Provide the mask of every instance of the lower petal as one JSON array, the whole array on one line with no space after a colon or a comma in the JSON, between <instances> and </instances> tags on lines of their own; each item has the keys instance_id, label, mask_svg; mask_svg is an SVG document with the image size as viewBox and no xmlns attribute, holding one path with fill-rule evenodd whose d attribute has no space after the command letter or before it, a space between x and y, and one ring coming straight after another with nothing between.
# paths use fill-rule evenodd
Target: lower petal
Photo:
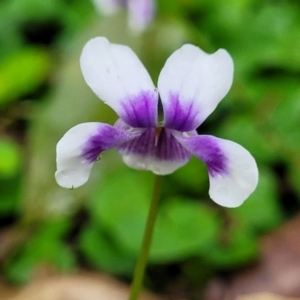
<instances>
[{"instance_id":1,"label":"lower petal","mask_svg":"<svg viewBox=\"0 0 300 300\"><path fill-rule=\"evenodd\" d=\"M57 165L57 169L55 176L57 183L61 186L67 188L75 188L84 184L88 179L93 165L102 151L115 147L124 142L136 137L139 132L133 132L122 130L106 124L98 123L84 123L71 128L62 138L58 143L56 149L57 155L56 159Z\"/></svg>"},{"instance_id":2,"label":"lower petal","mask_svg":"<svg viewBox=\"0 0 300 300\"><path fill-rule=\"evenodd\" d=\"M251 154L244 148L240 145L234 142L206 135L201 135L187 138L178 137L178 139L185 148L200 159L206 163L209 172L210 188L209 192L211 199L220 205L227 207L236 207L242 204L255 189L258 182L258 171L256 163Z\"/></svg>"},{"instance_id":3,"label":"lower petal","mask_svg":"<svg viewBox=\"0 0 300 300\"><path fill-rule=\"evenodd\" d=\"M146 130L139 136L126 143L122 144L118 149L123 158L124 162L130 167L140 170L149 170L158 175L166 175L171 173L188 162L191 155L174 137L171 130L160 128L152 128Z\"/></svg>"}]
</instances>

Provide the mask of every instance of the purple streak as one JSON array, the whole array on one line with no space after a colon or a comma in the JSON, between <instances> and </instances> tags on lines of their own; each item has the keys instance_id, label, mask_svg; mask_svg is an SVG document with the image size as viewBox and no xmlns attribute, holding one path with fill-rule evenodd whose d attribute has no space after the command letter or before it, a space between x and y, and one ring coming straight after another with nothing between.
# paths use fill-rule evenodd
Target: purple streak
<instances>
[{"instance_id":1,"label":"purple streak","mask_svg":"<svg viewBox=\"0 0 300 300\"><path fill-rule=\"evenodd\" d=\"M165 128L169 128L174 129L179 131L184 132L190 131L196 129L199 124L197 123L196 117L199 111L198 109L195 109L193 99L186 101L182 101L177 93L170 93L169 98L170 96L170 101L168 105L164 105Z\"/></svg>"},{"instance_id":2,"label":"purple streak","mask_svg":"<svg viewBox=\"0 0 300 300\"><path fill-rule=\"evenodd\" d=\"M90 135L85 144L82 150L81 155L83 158L90 162L96 161L100 154L105 150L115 147L136 137L139 133L138 131L133 133L128 131L121 130L115 127L105 124L99 123L99 128L94 134Z\"/></svg>"},{"instance_id":3,"label":"purple streak","mask_svg":"<svg viewBox=\"0 0 300 300\"><path fill-rule=\"evenodd\" d=\"M151 128L156 127L157 123L157 114L158 96L155 91L143 91L135 96L131 96L127 98L122 101L122 105L125 113L119 116L129 125L136 128Z\"/></svg>"},{"instance_id":4,"label":"purple streak","mask_svg":"<svg viewBox=\"0 0 300 300\"><path fill-rule=\"evenodd\" d=\"M220 144L218 141L219 139L215 137L207 135L201 135L185 138L178 138L181 144L194 155L206 163L208 170L209 174L213 177L220 175L225 175L229 173L228 166L229 161Z\"/></svg>"},{"instance_id":5,"label":"purple streak","mask_svg":"<svg viewBox=\"0 0 300 300\"><path fill-rule=\"evenodd\" d=\"M135 138L130 141L123 144L119 147L120 153L126 155L133 154L146 157L151 157L159 161L181 161L189 159L191 155L186 149L182 147L180 143L174 137L170 130L163 128L152 128L144 131L139 137Z\"/></svg>"}]
</instances>

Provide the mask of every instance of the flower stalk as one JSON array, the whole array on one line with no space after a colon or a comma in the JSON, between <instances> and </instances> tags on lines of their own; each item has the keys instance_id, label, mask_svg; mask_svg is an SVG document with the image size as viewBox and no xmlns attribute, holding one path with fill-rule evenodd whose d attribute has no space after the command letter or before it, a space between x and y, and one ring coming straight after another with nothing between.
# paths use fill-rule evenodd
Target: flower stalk
<instances>
[{"instance_id":1,"label":"flower stalk","mask_svg":"<svg viewBox=\"0 0 300 300\"><path fill-rule=\"evenodd\" d=\"M157 216L159 204L159 200L161 192L162 182L162 176L155 175L155 179L152 197L149 210L145 229L142 243L141 248L135 269L132 283L130 293L129 300L137 300L142 287L145 271L146 266L150 249L151 243L155 222Z\"/></svg>"}]
</instances>

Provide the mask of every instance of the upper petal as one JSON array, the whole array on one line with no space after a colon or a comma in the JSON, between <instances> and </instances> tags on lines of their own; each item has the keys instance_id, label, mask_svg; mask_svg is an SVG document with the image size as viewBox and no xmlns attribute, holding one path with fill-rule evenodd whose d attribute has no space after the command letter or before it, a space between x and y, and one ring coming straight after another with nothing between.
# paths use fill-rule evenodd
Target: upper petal
<instances>
[{"instance_id":1,"label":"upper petal","mask_svg":"<svg viewBox=\"0 0 300 300\"><path fill-rule=\"evenodd\" d=\"M164 111L164 121L166 127L182 131L188 131L196 128L207 118L230 89L233 78L233 62L226 50L220 49L216 52L212 54L207 54L199 48L192 45L186 44L172 54L168 59L160 74L158 82L158 87Z\"/></svg>"},{"instance_id":2,"label":"upper petal","mask_svg":"<svg viewBox=\"0 0 300 300\"><path fill-rule=\"evenodd\" d=\"M93 122L80 124L70 129L62 138L58 143L56 149L56 154L57 170L55 174L57 183L63 187L68 188L75 188L84 184L88 179L93 165L102 151L103 151L116 146L135 137L140 132L130 132L119 129L106 124Z\"/></svg>"},{"instance_id":3,"label":"upper petal","mask_svg":"<svg viewBox=\"0 0 300 300\"><path fill-rule=\"evenodd\" d=\"M143 31L152 20L154 15L154 1L152 0L128 0L128 6L129 12L128 10L129 18L129 25L131 29L138 32Z\"/></svg>"},{"instance_id":4,"label":"upper petal","mask_svg":"<svg viewBox=\"0 0 300 300\"><path fill-rule=\"evenodd\" d=\"M82 52L80 60L81 68L83 75L87 83L97 96L114 109L123 120L129 125L133 127L155 127L157 120L157 112L158 94L146 69L132 50L126 46L115 44L111 44L106 38L98 37L89 41L85 46Z\"/></svg>"},{"instance_id":5,"label":"upper petal","mask_svg":"<svg viewBox=\"0 0 300 300\"><path fill-rule=\"evenodd\" d=\"M207 135L201 135L187 138L177 137L184 147L200 159L206 163L209 172L210 188L209 193L212 200L221 205L227 207L236 207L242 204L246 199L256 188L258 181L258 171L256 163L251 154L244 148L240 145L234 142L228 140L222 139Z\"/></svg>"}]
</instances>

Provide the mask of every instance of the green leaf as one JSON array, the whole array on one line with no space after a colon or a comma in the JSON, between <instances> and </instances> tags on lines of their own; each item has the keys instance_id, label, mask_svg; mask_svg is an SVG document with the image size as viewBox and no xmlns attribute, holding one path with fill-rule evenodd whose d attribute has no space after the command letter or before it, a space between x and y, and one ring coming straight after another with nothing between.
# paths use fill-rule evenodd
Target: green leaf
<instances>
[{"instance_id":1,"label":"green leaf","mask_svg":"<svg viewBox=\"0 0 300 300\"><path fill-rule=\"evenodd\" d=\"M272 83L279 87L281 87L272 92L277 95L277 106L273 113L269 117L270 121L269 121L274 134L276 134L277 140L283 155L286 156L287 152L291 150L298 153L300 144L300 133L298 129L299 125L299 121L300 105L299 101L300 93L298 79L291 80L285 80L280 83L274 80L273 79Z\"/></svg>"},{"instance_id":2,"label":"green leaf","mask_svg":"<svg viewBox=\"0 0 300 300\"><path fill-rule=\"evenodd\" d=\"M99 228L105 227L115 238L118 244L129 252L132 256L136 256L139 252L146 221L148 209L148 202L151 197L151 173L133 171L121 168L114 172L117 176L108 173L103 176L100 188L96 190L91 203L91 212L95 223L98 223ZM214 213L207 207L203 204L194 202L184 198L175 198L165 202L161 200L162 202L155 229L151 251L150 260L154 262L164 262L202 253L205 247L213 241L216 236L218 226L218 222Z\"/></svg>"},{"instance_id":3,"label":"green leaf","mask_svg":"<svg viewBox=\"0 0 300 300\"><path fill-rule=\"evenodd\" d=\"M29 280L38 265L44 264L47 265L54 265L63 270L70 269L74 267L76 263L74 254L63 241L63 236L70 225L69 220L63 219L55 219L41 224L40 223L38 228L26 242L26 244L21 246L16 253L7 264L5 270L6 275L12 280L16 282L23 282Z\"/></svg>"},{"instance_id":4,"label":"green leaf","mask_svg":"<svg viewBox=\"0 0 300 300\"><path fill-rule=\"evenodd\" d=\"M0 165L0 178L9 178L15 175L19 170L21 163L21 154L20 149L17 144L10 140L6 139L1 139L0 142L0 158L1 156Z\"/></svg>"},{"instance_id":5,"label":"green leaf","mask_svg":"<svg viewBox=\"0 0 300 300\"><path fill-rule=\"evenodd\" d=\"M0 68L0 106L6 104L11 101L16 99L22 95L31 92L43 82L44 82L48 74L51 63L50 57L46 51L38 48L25 48L8 57L6 60L2 61Z\"/></svg>"},{"instance_id":6,"label":"green leaf","mask_svg":"<svg viewBox=\"0 0 300 300\"><path fill-rule=\"evenodd\" d=\"M58 13L59 9L62 8L61 1L55 0L46 0L42 2L35 0L17 1L19 0L11 0L8 7L9 8L9 12L16 15L21 19L35 18L36 19L46 19Z\"/></svg>"},{"instance_id":7,"label":"green leaf","mask_svg":"<svg viewBox=\"0 0 300 300\"><path fill-rule=\"evenodd\" d=\"M94 267L116 274L131 274L134 268L135 263L135 259L131 256L124 252L124 250L118 245L116 243L114 236L109 235L109 233L105 232L97 227L93 224L88 224L81 233L79 242L79 246L83 254L86 258Z\"/></svg>"},{"instance_id":8,"label":"green leaf","mask_svg":"<svg viewBox=\"0 0 300 300\"><path fill-rule=\"evenodd\" d=\"M288 181L291 185L291 190L295 192L296 195L298 195L297 200L299 204L300 194L300 187L299 183L300 173L300 159L299 154L297 154L293 156L288 160Z\"/></svg>"},{"instance_id":9,"label":"green leaf","mask_svg":"<svg viewBox=\"0 0 300 300\"><path fill-rule=\"evenodd\" d=\"M260 130L259 126L256 126L256 123L248 116L242 115L237 116L233 116L230 118L222 126L218 131L217 135L223 138L228 139L240 144L248 150L258 161L262 161L267 162L274 161L278 156L278 154L272 146L266 139Z\"/></svg>"},{"instance_id":10,"label":"green leaf","mask_svg":"<svg viewBox=\"0 0 300 300\"><path fill-rule=\"evenodd\" d=\"M15 283L23 283L29 281L32 276L33 276L34 270L36 263L32 258L25 255L20 255L13 257L13 260L12 260L8 263L4 269L4 273L7 278L11 281Z\"/></svg>"},{"instance_id":11,"label":"green leaf","mask_svg":"<svg viewBox=\"0 0 300 300\"><path fill-rule=\"evenodd\" d=\"M184 197L177 197L175 198L169 199L162 205L155 228L150 258L152 261L165 263L166 262L186 258L193 255L201 255L205 253L206 249L216 241L220 223L214 211L203 203L192 201Z\"/></svg>"},{"instance_id":12,"label":"green leaf","mask_svg":"<svg viewBox=\"0 0 300 300\"><path fill-rule=\"evenodd\" d=\"M21 174L17 174L17 175L11 178L0 178L0 200L1 198L0 205L0 217L6 215L19 213L20 206L19 205L21 199L21 195L22 179Z\"/></svg>"},{"instance_id":13,"label":"green leaf","mask_svg":"<svg viewBox=\"0 0 300 300\"><path fill-rule=\"evenodd\" d=\"M219 268L226 269L235 267L246 263L256 258L258 254L258 246L257 241L254 235L244 225L237 223L228 228L224 228L222 234L220 235L218 243L212 246L207 252L208 256L207 257L210 262L214 265Z\"/></svg>"},{"instance_id":14,"label":"green leaf","mask_svg":"<svg viewBox=\"0 0 300 300\"><path fill-rule=\"evenodd\" d=\"M192 193L196 195L200 195L203 192L207 193L208 189L208 174L207 169L204 163L195 157L192 157L186 165L174 172L170 178L168 178L170 182L168 187L165 187L170 189L170 192L175 189L179 189L180 188L190 194Z\"/></svg>"},{"instance_id":15,"label":"green leaf","mask_svg":"<svg viewBox=\"0 0 300 300\"><path fill-rule=\"evenodd\" d=\"M16 212L18 208L18 204L20 199L21 183L22 180L20 172L21 162L21 154L20 149L16 143L11 140L7 139L0 139L0 158L1 156L0 165L0 215L10 214Z\"/></svg>"},{"instance_id":16,"label":"green leaf","mask_svg":"<svg viewBox=\"0 0 300 300\"><path fill-rule=\"evenodd\" d=\"M259 233L269 231L275 228L283 222L284 218L283 211L278 198L278 192L277 181L275 177L272 172L267 169L261 169L259 176L259 181L258 185L256 189L249 197L244 204L239 207L232 210L232 214L239 218L243 222L252 230Z\"/></svg>"},{"instance_id":17,"label":"green leaf","mask_svg":"<svg viewBox=\"0 0 300 300\"><path fill-rule=\"evenodd\" d=\"M102 176L101 184L96 190L91 200L90 207L92 217L94 222L99 224L100 228L104 226L115 235L115 237L122 245L127 244L135 256L138 253L144 230L148 209L150 199L152 194L153 175L149 172L143 172L132 170L124 165L119 165L118 167L107 172Z\"/></svg>"}]
</instances>

